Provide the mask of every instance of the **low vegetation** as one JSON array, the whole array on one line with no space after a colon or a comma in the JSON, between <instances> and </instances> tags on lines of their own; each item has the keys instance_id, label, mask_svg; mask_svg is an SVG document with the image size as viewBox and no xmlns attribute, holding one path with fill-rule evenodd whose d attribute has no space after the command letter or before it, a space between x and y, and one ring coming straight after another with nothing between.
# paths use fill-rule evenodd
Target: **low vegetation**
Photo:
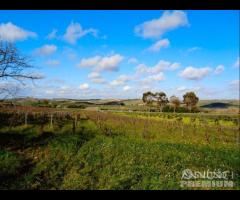
<instances>
[{"instance_id":1,"label":"low vegetation","mask_svg":"<svg viewBox=\"0 0 240 200\"><path fill-rule=\"evenodd\" d=\"M219 116L192 114L145 113L121 113L86 111L69 111L43 110L39 108L31 111L26 116L26 111L4 111L1 115L6 121L1 124L0 133L1 141L0 146L1 172L0 189L189 189L180 187L180 183L183 170L188 168L201 171L206 169L211 170L219 169L223 171L230 170L234 172L234 189L239 189L239 167L240 163L239 152L239 135L238 116Z\"/></svg>"}]
</instances>

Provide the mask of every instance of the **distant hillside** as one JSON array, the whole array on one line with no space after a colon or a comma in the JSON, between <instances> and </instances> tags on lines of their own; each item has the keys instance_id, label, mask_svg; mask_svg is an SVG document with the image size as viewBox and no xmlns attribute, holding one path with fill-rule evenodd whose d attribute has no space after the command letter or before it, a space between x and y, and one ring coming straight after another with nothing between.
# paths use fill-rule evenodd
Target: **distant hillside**
<instances>
[{"instance_id":1,"label":"distant hillside","mask_svg":"<svg viewBox=\"0 0 240 200\"><path fill-rule=\"evenodd\" d=\"M216 102L217 103L212 103L201 106L199 107L205 108L220 109L228 108L233 106L233 105L228 103Z\"/></svg>"},{"instance_id":2,"label":"distant hillside","mask_svg":"<svg viewBox=\"0 0 240 200\"><path fill-rule=\"evenodd\" d=\"M213 107L215 103L222 103L226 104L230 107L231 106L237 106L235 107L239 106L239 100L233 99L225 100L227 99L217 99L205 100L201 100L201 98L198 104L199 107L205 106L206 105L213 104Z\"/></svg>"},{"instance_id":3,"label":"distant hillside","mask_svg":"<svg viewBox=\"0 0 240 200\"><path fill-rule=\"evenodd\" d=\"M36 106L39 104L46 104L46 100L48 105L61 107L76 106L84 105L85 106L94 106L109 105L109 106L116 105L124 106L123 105L130 107L128 106L138 106L143 104L142 100L140 99L72 99L62 98L44 99L27 97L25 98L18 98L5 100L12 102L16 104L27 106ZM201 108L212 109L223 109L234 108L234 109L239 107L239 100L233 99L226 100L224 99L218 99L204 100L200 99L197 106Z\"/></svg>"}]
</instances>

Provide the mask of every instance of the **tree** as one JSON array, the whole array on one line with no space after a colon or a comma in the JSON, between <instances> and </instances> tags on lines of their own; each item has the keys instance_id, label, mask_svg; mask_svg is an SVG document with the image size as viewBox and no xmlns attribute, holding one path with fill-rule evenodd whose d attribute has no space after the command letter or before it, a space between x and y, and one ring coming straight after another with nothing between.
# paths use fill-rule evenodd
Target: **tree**
<instances>
[{"instance_id":1,"label":"tree","mask_svg":"<svg viewBox=\"0 0 240 200\"><path fill-rule=\"evenodd\" d=\"M154 95L155 99L156 97L157 105L159 106L161 113L163 108L168 102L169 102L167 97L165 93L163 92L156 92Z\"/></svg>"},{"instance_id":2,"label":"tree","mask_svg":"<svg viewBox=\"0 0 240 200\"><path fill-rule=\"evenodd\" d=\"M194 92L188 92L184 95L183 96L183 101L186 105L189 110L191 111L193 107L194 108L196 106L199 100L199 99Z\"/></svg>"},{"instance_id":3,"label":"tree","mask_svg":"<svg viewBox=\"0 0 240 200\"><path fill-rule=\"evenodd\" d=\"M146 138L148 134L148 128L150 124L150 109L154 101L154 94L152 92L148 91L148 92L143 93L142 101L148 106L149 106L148 119L149 120L145 121L144 126L143 137Z\"/></svg>"},{"instance_id":4,"label":"tree","mask_svg":"<svg viewBox=\"0 0 240 200\"><path fill-rule=\"evenodd\" d=\"M12 81L16 81L22 83L20 84L24 84L24 80L31 80L39 79L43 78L39 75L35 75L31 73L30 73L29 69L35 68L30 64L30 61L28 57L24 56L23 57L17 48L16 48L14 44L6 42L0 42L0 84L1 82L0 89L0 96L4 93L8 93L12 96L15 90L17 91L16 87L11 87ZM5 84L4 86L4 82L5 80Z\"/></svg>"},{"instance_id":5,"label":"tree","mask_svg":"<svg viewBox=\"0 0 240 200\"><path fill-rule=\"evenodd\" d=\"M154 100L154 94L152 92L148 91L149 92L143 93L143 97L142 98L143 102L147 105L152 105L152 104Z\"/></svg>"},{"instance_id":6,"label":"tree","mask_svg":"<svg viewBox=\"0 0 240 200\"><path fill-rule=\"evenodd\" d=\"M173 95L173 96L170 97L170 102L172 105L174 109L174 114L176 110L178 107L179 107L181 102L180 102L179 98Z\"/></svg>"}]
</instances>

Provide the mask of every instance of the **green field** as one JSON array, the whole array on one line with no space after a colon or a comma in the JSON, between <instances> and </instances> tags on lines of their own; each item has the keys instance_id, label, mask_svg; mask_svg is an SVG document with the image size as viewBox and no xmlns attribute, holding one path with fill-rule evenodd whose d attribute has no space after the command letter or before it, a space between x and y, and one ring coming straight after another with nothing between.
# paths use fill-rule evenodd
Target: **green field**
<instances>
[{"instance_id":1,"label":"green field","mask_svg":"<svg viewBox=\"0 0 240 200\"><path fill-rule=\"evenodd\" d=\"M0 189L240 189L240 167L239 147L240 143L239 132L239 115L235 114L227 115L222 115L198 113L190 113L186 114L176 113L117 112L109 111L92 111L77 109L45 110L41 108L31 110L5 110L1 111L0 140ZM186 168L195 171L212 171L217 170L234 172L233 178L228 177L234 182L234 187L212 187L208 188L198 187L181 187L182 173Z\"/></svg>"}]
</instances>

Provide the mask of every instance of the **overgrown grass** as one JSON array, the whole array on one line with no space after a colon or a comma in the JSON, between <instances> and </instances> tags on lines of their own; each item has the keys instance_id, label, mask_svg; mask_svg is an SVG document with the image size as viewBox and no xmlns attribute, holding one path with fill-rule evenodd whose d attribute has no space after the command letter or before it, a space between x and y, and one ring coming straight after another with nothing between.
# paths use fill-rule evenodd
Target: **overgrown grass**
<instances>
[{"instance_id":1,"label":"overgrown grass","mask_svg":"<svg viewBox=\"0 0 240 200\"><path fill-rule=\"evenodd\" d=\"M223 170L232 170L236 173L239 173L239 157L238 152L232 149L224 150L217 150L206 147L198 148L191 145L187 145L161 142L149 142L144 140L125 137L120 136L112 138L104 136L98 136L83 146L75 157L74 165L73 166L65 177L61 188L66 189L180 189L180 183L182 170L189 168L196 170L213 170L217 168ZM238 177L235 181L239 181Z\"/></svg>"},{"instance_id":2,"label":"overgrown grass","mask_svg":"<svg viewBox=\"0 0 240 200\"><path fill-rule=\"evenodd\" d=\"M0 150L0 180L4 178L5 177L12 176L16 175L17 170L21 167L22 160L21 156L20 156L15 153L5 150Z\"/></svg>"},{"instance_id":3,"label":"overgrown grass","mask_svg":"<svg viewBox=\"0 0 240 200\"><path fill-rule=\"evenodd\" d=\"M234 189L240 189L240 167L239 147L236 138L236 126L232 125L220 131L213 125L201 126L198 121L190 122L179 122L167 117L148 117L140 115L131 115L89 112L81 114L82 120L78 121L76 129L73 133L72 123L66 123L61 126L45 124L43 133L38 125L17 126L12 128L4 127L0 129L0 189L189 189L180 187L181 176L184 169L190 169L200 171L209 170L234 171Z\"/></svg>"}]
</instances>

